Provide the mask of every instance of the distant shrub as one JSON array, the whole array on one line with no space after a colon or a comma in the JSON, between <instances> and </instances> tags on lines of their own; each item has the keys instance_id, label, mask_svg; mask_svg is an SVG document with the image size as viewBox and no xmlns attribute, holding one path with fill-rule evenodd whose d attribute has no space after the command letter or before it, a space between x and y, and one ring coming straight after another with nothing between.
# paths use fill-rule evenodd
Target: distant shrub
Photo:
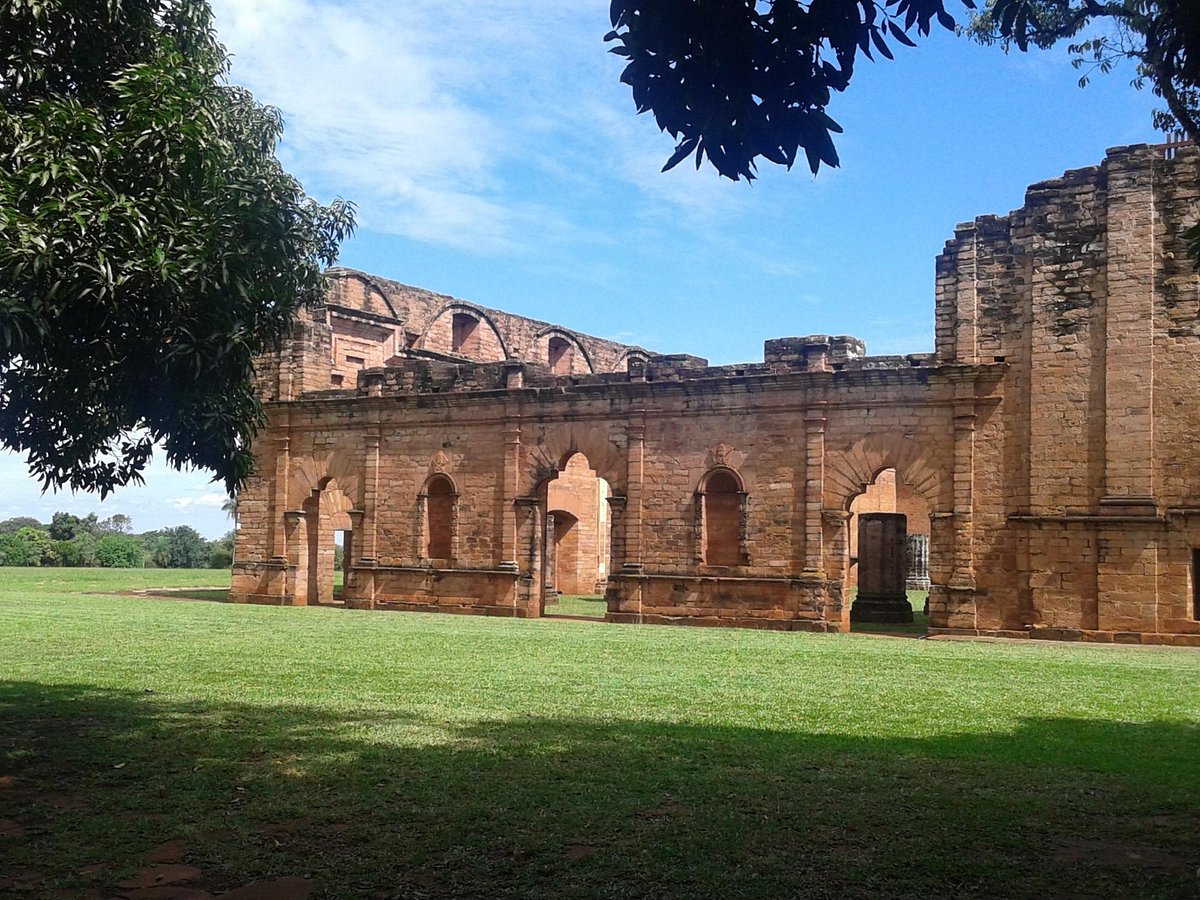
<instances>
[{"instance_id":1,"label":"distant shrub","mask_svg":"<svg viewBox=\"0 0 1200 900\"><path fill-rule=\"evenodd\" d=\"M42 566L53 565L56 558L53 542L46 531L26 526L20 528L14 533L0 536L0 565L11 566Z\"/></svg>"},{"instance_id":2,"label":"distant shrub","mask_svg":"<svg viewBox=\"0 0 1200 900\"><path fill-rule=\"evenodd\" d=\"M66 540L58 540L54 542L54 550L57 558L58 564L67 567L88 567L96 565L96 554L98 542L95 536L87 532L79 532L73 538Z\"/></svg>"},{"instance_id":3,"label":"distant shrub","mask_svg":"<svg viewBox=\"0 0 1200 900\"><path fill-rule=\"evenodd\" d=\"M96 547L95 556L96 562L101 566L108 568L143 568L143 550L140 542L133 538L121 535L112 534L101 538Z\"/></svg>"}]
</instances>

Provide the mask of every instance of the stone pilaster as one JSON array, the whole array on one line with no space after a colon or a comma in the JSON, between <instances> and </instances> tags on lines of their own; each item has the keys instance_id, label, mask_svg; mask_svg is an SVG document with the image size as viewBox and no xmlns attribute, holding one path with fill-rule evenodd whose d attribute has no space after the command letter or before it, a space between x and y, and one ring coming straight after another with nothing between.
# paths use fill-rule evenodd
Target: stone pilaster
<instances>
[{"instance_id":1,"label":"stone pilaster","mask_svg":"<svg viewBox=\"0 0 1200 900\"><path fill-rule=\"evenodd\" d=\"M288 559L288 528L283 517L288 508L290 457L290 437L286 433L274 439L274 477L271 483L269 520L271 530L270 541L272 562L285 563Z\"/></svg>"},{"instance_id":2,"label":"stone pilaster","mask_svg":"<svg viewBox=\"0 0 1200 900\"><path fill-rule=\"evenodd\" d=\"M504 457L501 489L503 501L500 505L502 514L500 547L501 553L500 568L515 571L519 570L517 542L517 529L516 510L510 503L510 498L516 498L520 481L521 455L521 421L518 414L507 422L504 431Z\"/></svg>"},{"instance_id":3,"label":"stone pilaster","mask_svg":"<svg viewBox=\"0 0 1200 900\"><path fill-rule=\"evenodd\" d=\"M803 509L802 521L804 554L803 572L807 576L822 576L824 549L822 512L825 472L825 434L827 421L825 403L814 404L806 410L804 419L805 443Z\"/></svg>"},{"instance_id":4,"label":"stone pilaster","mask_svg":"<svg viewBox=\"0 0 1200 900\"><path fill-rule=\"evenodd\" d=\"M625 514L623 518L624 530L624 549L625 557L621 569L625 573L639 573L643 571L642 544L644 456L644 444L646 428L644 411L635 411L631 416L627 429L628 451L628 484Z\"/></svg>"},{"instance_id":5,"label":"stone pilaster","mask_svg":"<svg viewBox=\"0 0 1200 900\"><path fill-rule=\"evenodd\" d=\"M1144 147L1111 154L1107 160L1108 184L1108 247L1105 361L1105 451L1103 511L1119 514L1154 513L1154 420L1155 348L1154 344L1155 270L1159 243L1155 210L1155 180L1157 161L1154 151Z\"/></svg>"},{"instance_id":6,"label":"stone pilaster","mask_svg":"<svg viewBox=\"0 0 1200 900\"><path fill-rule=\"evenodd\" d=\"M381 436L377 430L364 435L363 507L362 542L362 555L360 561L362 565L374 565L378 563L377 539L377 513L379 494L379 477Z\"/></svg>"}]
</instances>

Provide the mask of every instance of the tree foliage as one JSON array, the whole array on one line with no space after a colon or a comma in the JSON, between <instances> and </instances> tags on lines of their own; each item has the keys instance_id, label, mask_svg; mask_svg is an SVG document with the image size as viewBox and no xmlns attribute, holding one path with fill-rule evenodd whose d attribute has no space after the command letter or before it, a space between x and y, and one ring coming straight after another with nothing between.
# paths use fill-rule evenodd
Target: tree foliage
<instances>
[{"instance_id":1,"label":"tree foliage","mask_svg":"<svg viewBox=\"0 0 1200 900\"><path fill-rule=\"evenodd\" d=\"M22 527L14 533L0 536L0 565L9 566L41 566L52 565L56 560L53 543L48 533L40 529L29 527Z\"/></svg>"},{"instance_id":2,"label":"tree foliage","mask_svg":"<svg viewBox=\"0 0 1200 900\"><path fill-rule=\"evenodd\" d=\"M18 516L0 522L0 536L14 534L21 528L28 527L45 531L45 527L37 519L26 516Z\"/></svg>"},{"instance_id":3,"label":"tree foliage","mask_svg":"<svg viewBox=\"0 0 1200 900\"><path fill-rule=\"evenodd\" d=\"M144 552L141 542L132 537L118 534L110 534L101 538L98 542L95 554L96 561L100 566L108 568L142 568L144 561Z\"/></svg>"},{"instance_id":4,"label":"tree foliage","mask_svg":"<svg viewBox=\"0 0 1200 900\"><path fill-rule=\"evenodd\" d=\"M678 141L664 171L693 155L698 169L706 158L720 174L734 180L754 178L758 157L791 168L802 150L814 175L822 164L837 167L839 162L832 135L843 130L826 112L833 93L847 90L859 53L872 60L874 51L891 60L893 43L915 46L911 34L928 35L935 22L951 30L957 25L940 0L613 0L610 15L613 29L605 39L616 43L611 52L629 59L620 80L630 86L638 112L652 112L659 127ZM967 8L974 8L973 0L960 0Z\"/></svg>"},{"instance_id":5,"label":"tree foliage","mask_svg":"<svg viewBox=\"0 0 1200 900\"><path fill-rule=\"evenodd\" d=\"M322 266L335 262L339 244L353 229L353 208L340 200L325 208L309 198L274 157L282 126L278 113L226 81L227 55L214 37L208 5L200 0L0 0L0 444L23 453L42 484L101 492L140 478L157 442L172 465L209 468L232 490L250 471L249 443L263 415L253 387L253 358L277 347L299 307L323 297Z\"/></svg>"},{"instance_id":6,"label":"tree foliage","mask_svg":"<svg viewBox=\"0 0 1200 900\"><path fill-rule=\"evenodd\" d=\"M97 564L97 556L98 540L93 533L82 531L69 539L61 540L55 540L53 547L55 556L59 565L66 567L90 567Z\"/></svg>"},{"instance_id":7,"label":"tree foliage","mask_svg":"<svg viewBox=\"0 0 1200 900\"><path fill-rule=\"evenodd\" d=\"M199 533L189 526L184 525L148 533L142 537L146 552L154 566L162 568L203 568L208 566L211 553L210 545Z\"/></svg>"},{"instance_id":8,"label":"tree foliage","mask_svg":"<svg viewBox=\"0 0 1200 900\"><path fill-rule=\"evenodd\" d=\"M57 541L68 541L81 534L95 535L99 530L99 523L97 513L89 513L87 517L81 518L69 513L59 511L53 515L48 531L51 538Z\"/></svg>"}]
</instances>

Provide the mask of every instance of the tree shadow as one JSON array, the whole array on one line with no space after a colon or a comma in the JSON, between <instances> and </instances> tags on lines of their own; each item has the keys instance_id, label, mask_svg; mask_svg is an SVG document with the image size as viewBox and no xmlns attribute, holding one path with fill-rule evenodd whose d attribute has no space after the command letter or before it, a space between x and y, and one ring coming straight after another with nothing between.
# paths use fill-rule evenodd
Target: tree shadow
<instances>
[{"instance_id":1,"label":"tree shadow","mask_svg":"<svg viewBox=\"0 0 1200 900\"><path fill-rule=\"evenodd\" d=\"M326 896L840 896L849 894L1003 896L1194 896L1200 886L1200 731L1190 723L1027 719L1013 733L891 738L689 725L655 721L525 717L467 722L367 708L336 713L306 706L193 703L95 686L0 682L0 836L1 892L109 896L166 840L181 840L181 860L202 870L189 884L215 892L263 878L292 874L312 878Z\"/></svg>"}]
</instances>

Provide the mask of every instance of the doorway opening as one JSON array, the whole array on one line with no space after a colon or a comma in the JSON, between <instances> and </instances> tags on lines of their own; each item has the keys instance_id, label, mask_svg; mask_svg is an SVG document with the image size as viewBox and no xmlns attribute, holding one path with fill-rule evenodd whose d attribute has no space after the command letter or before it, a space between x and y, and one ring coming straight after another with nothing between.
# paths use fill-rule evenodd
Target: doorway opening
<instances>
[{"instance_id":1,"label":"doorway opening","mask_svg":"<svg viewBox=\"0 0 1200 900\"><path fill-rule=\"evenodd\" d=\"M334 479L326 477L303 504L302 530L299 536L299 548L295 589L295 602L299 605L331 604L344 593L346 579L336 564L340 545L344 568L349 570L353 549L352 521L349 514L353 506ZM343 575L339 589L338 582L339 575Z\"/></svg>"},{"instance_id":2,"label":"doorway opening","mask_svg":"<svg viewBox=\"0 0 1200 900\"><path fill-rule=\"evenodd\" d=\"M611 524L608 501L611 490L606 480L599 477L583 454L577 452L567 457L554 477L543 483L540 497L543 514L541 612L543 616L603 619L607 611L604 595L611 556Z\"/></svg>"},{"instance_id":3,"label":"doorway opening","mask_svg":"<svg viewBox=\"0 0 1200 900\"><path fill-rule=\"evenodd\" d=\"M335 602L343 602L349 559L348 552L350 548L352 537L352 531L345 529L334 531L334 561L333 582L331 596Z\"/></svg>"},{"instance_id":4,"label":"doorway opening","mask_svg":"<svg viewBox=\"0 0 1200 900\"><path fill-rule=\"evenodd\" d=\"M928 501L903 480L894 468L885 468L877 473L862 493L852 499L849 509L847 544L849 556L844 594L851 601L851 631L923 635L928 627L929 559L931 511ZM911 609L912 621L856 621L854 605L858 598L861 578L864 590L879 591L880 583L891 584L893 588L882 592L904 598ZM879 513L902 518L902 524L887 521L888 517L871 515L871 521L859 517ZM864 618L889 618L888 614L873 617L868 611ZM868 535L862 545L865 524Z\"/></svg>"}]
</instances>

